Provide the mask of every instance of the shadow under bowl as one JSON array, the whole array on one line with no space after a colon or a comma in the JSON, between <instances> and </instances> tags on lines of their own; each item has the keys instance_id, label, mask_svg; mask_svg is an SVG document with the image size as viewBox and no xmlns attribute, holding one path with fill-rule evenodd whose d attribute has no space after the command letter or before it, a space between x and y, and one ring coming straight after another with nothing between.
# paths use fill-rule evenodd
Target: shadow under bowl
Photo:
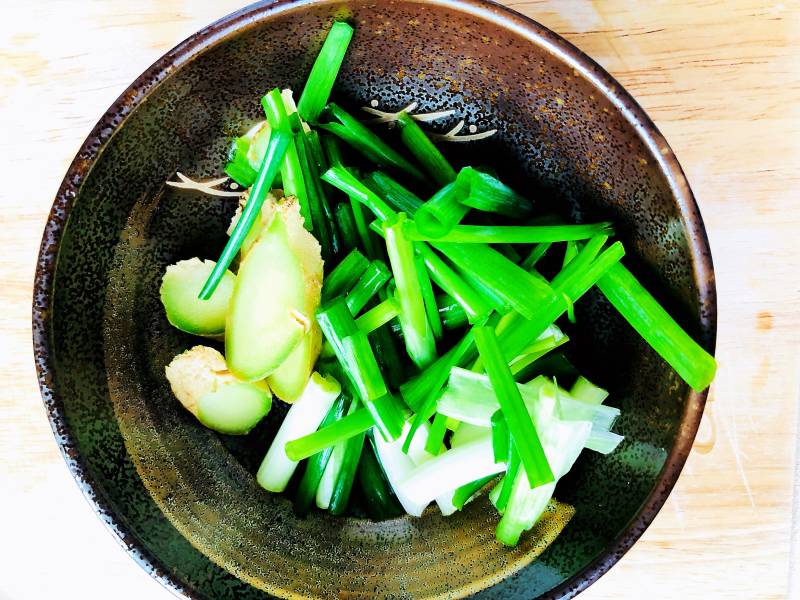
<instances>
[{"instance_id":1,"label":"shadow under bowl","mask_svg":"<svg viewBox=\"0 0 800 600\"><path fill-rule=\"evenodd\" d=\"M502 549L493 539L496 516L485 500L473 502L450 519L429 511L421 519L403 518L377 523L354 517L340 519L316 512L304 520L294 517L288 499L261 491L252 477L283 412L277 405L266 422L244 439L219 436L204 428L175 402L163 375L164 364L197 341L169 327L157 297L165 265L190 256L217 257L233 207L232 200L164 187L177 170L198 179L220 176L230 139L261 118L259 95L275 86L300 89L333 17L350 19L358 28L333 94L352 110L371 103L395 111L416 100L420 112L455 108L455 114L428 126L443 133L462 120L479 132L496 129L498 133L480 142L450 143L445 150L457 162L492 163L502 177L537 203L576 221L612 220L628 252L625 261L690 333L711 350L717 324L713 267L701 218L681 168L662 136L631 97L594 62L550 30L505 8L479 1L355 2L287 2L255 4L202 30L161 58L118 99L96 126L67 172L47 223L38 263L33 304L34 346L42 394L59 444L73 474L98 513L139 563L169 588L190 598L263 598L266 593L282 596L423 596L475 594L493 598L563 597L579 592L610 568L638 538L664 503L691 448L706 394L693 392L620 318L595 291L576 304L577 325L569 330L580 370L611 392L610 403L623 410L616 428L627 440L609 457L587 452L558 487L555 497L576 507L576 515L555 542L535 561L536 536L527 536L517 550Z\"/></svg>"}]
</instances>

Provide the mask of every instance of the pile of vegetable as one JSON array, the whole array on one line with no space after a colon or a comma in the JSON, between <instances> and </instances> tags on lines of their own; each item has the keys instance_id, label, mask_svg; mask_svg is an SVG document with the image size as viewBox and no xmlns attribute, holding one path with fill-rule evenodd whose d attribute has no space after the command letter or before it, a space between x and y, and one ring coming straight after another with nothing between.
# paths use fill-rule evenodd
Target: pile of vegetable
<instances>
[{"instance_id":1,"label":"pile of vegetable","mask_svg":"<svg viewBox=\"0 0 800 600\"><path fill-rule=\"evenodd\" d=\"M345 512L356 481L372 518L385 519L404 513L419 517L432 502L447 516L486 490L500 517L496 535L501 543L513 546L540 518L561 479L584 450L611 453L624 438L611 430L620 410L602 404L609 394L580 375L567 390L555 378L571 367L559 348L569 340L557 323L563 317L574 320L573 306L594 285L693 389L707 388L715 371L714 359L689 337L620 262L625 252L610 223L565 224L548 215L533 215L533 203L499 180L493 169L476 164L455 169L410 114L400 113L396 121L402 153L328 98L354 30L338 21L331 29L296 106L291 90L272 90L261 99L266 119L234 142L225 172L245 190L231 226L228 241L217 262L195 258L168 267L160 292L169 322L185 332L224 341L225 356L210 346L197 346L176 357L165 370L176 397L206 426L223 434L246 434L270 412L273 394L291 405L257 473L258 483L270 492L283 492L296 475L295 510L304 515L315 505L336 515ZM564 248L552 278L536 270L546 256L553 264L557 249Z\"/></svg>"}]
</instances>

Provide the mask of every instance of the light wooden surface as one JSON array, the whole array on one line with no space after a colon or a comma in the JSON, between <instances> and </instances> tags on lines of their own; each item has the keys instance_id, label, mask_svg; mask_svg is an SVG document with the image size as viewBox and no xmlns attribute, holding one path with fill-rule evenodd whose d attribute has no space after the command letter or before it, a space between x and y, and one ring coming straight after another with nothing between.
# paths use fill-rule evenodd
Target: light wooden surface
<instances>
[{"instance_id":1,"label":"light wooden surface","mask_svg":"<svg viewBox=\"0 0 800 600\"><path fill-rule=\"evenodd\" d=\"M632 92L663 131L684 166L705 217L715 260L719 295L718 375L696 447L673 494L653 525L629 554L582 597L588 599L691 598L800 598L800 580L792 567L800 564L800 513L792 520L798 423L800 318L800 3L750 0L684 0L648 2L625 0L543 0L510 4L570 39L602 64ZM29 325L31 285L41 230L62 175L93 123L136 76L168 49L199 28L241 6L237 0L34 0L5 3L0 23L0 162L2 169L0 276L0 362L0 523L0 600L51 598L118 599L171 598L126 556L82 499L57 450L44 414L34 376Z\"/></svg>"}]
</instances>

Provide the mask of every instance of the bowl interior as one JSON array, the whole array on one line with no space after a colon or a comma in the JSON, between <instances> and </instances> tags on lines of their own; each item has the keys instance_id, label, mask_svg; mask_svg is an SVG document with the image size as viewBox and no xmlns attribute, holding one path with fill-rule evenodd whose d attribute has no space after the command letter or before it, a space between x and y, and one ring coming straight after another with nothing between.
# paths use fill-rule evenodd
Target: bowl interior
<instances>
[{"instance_id":1,"label":"bowl interior","mask_svg":"<svg viewBox=\"0 0 800 600\"><path fill-rule=\"evenodd\" d=\"M561 536L534 562L523 569L538 549L533 535L516 550L503 550L492 540L496 519L485 501L474 502L453 518L441 519L432 510L421 518L374 523L353 516L342 520L315 513L305 520L296 519L287 500L260 490L252 477L283 412L277 403L269 419L246 438L217 436L200 426L172 397L162 371L173 356L198 341L169 327L157 297L165 265L190 256L217 257L234 204L230 200L165 187L177 170L198 179L220 176L229 141L261 117L260 94L274 86L300 88L333 16L347 17L359 26L334 93L353 112L375 100L382 109L397 110L415 100L421 112L453 108L456 114L427 126L433 131L446 132L462 119L478 131L498 129L494 136L479 142L445 144L445 152L457 162L491 163L507 181L539 203L577 221L613 220L628 252L626 262L688 330L708 345L713 337L713 321L708 282L700 281L693 267L703 240L693 239L663 168L641 135L641 125L616 107L584 71L557 56L561 42L546 32L532 42L522 30L502 26L498 9L410 2L337 3L250 10L267 18L250 21L246 15L228 21L239 29L205 37L224 37L177 66L122 122L82 180L58 248L51 312L45 316L52 347L52 387L71 438L67 452L81 457L94 494L143 558L160 565L158 574L189 595L211 598L256 598L264 594L333 596L340 592L368 595L380 591L402 596L475 593L498 598L534 597L558 587L608 551L656 488L675 440L695 433L680 428L690 390L632 331L597 293L591 293L576 306L577 322L568 332L579 352L573 357L587 376L611 390L610 403L623 409L616 430L627 437L618 451L605 457L586 452L557 489L555 497L576 507L576 514ZM123 111L119 106L104 117L109 127L116 126Z\"/></svg>"}]
</instances>

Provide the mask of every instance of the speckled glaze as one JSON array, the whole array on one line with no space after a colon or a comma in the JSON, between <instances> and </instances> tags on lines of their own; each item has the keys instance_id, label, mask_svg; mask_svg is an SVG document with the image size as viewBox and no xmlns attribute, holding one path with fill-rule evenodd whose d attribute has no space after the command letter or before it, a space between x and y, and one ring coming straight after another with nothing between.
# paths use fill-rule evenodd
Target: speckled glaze
<instances>
[{"instance_id":1,"label":"speckled glaze","mask_svg":"<svg viewBox=\"0 0 800 600\"><path fill-rule=\"evenodd\" d=\"M445 520L430 511L419 520L403 518L381 523L316 514L296 520L286 499L259 490L252 476L282 415L279 408L246 438L218 436L203 428L171 398L162 366L195 340L169 327L158 301L158 283L166 264L195 255L214 257L224 243L224 231L233 208L232 201L164 187L177 170L198 178L220 175L228 141L260 117L259 95L273 86L301 86L333 16L349 19L359 26L334 94L351 109L377 99L382 109L395 110L417 99L422 112L456 107L457 114L432 126L443 132L461 118L483 130L496 127L499 133L488 140L446 148L454 159L493 163L507 180L538 202L576 220L612 219L628 251L626 262L697 340L713 350L716 322L715 285L709 248L697 206L674 154L635 101L593 61L543 26L491 3L434 1L259 3L229 16L186 40L145 72L102 117L70 167L53 206L41 246L33 299L34 345L41 390L58 443L78 483L98 513L134 558L160 582L186 598L343 597L475 596L485 598L573 597L607 571L641 535L666 499L686 459L702 413L706 394L693 392L621 320L594 291L577 305L578 326L568 332L582 353L574 357L586 374L611 390L611 403L623 409L616 429L627 437L618 452L606 457L587 452L557 488L556 497L577 510L559 538L528 566L570 515L564 505L553 505L541 525L515 550L503 550L492 540L496 517L483 500Z\"/></svg>"}]
</instances>

